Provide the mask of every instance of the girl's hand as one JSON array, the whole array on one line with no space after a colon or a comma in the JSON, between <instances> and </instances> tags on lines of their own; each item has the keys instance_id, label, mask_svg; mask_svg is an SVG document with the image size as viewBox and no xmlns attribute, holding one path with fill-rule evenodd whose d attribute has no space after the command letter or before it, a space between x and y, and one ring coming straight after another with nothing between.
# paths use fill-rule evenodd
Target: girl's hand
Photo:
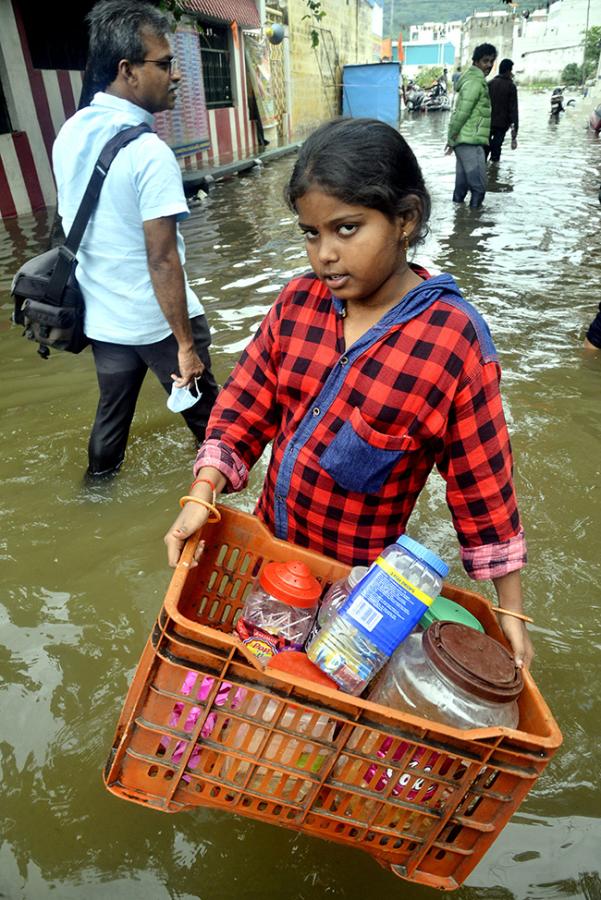
<instances>
[{"instance_id":1,"label":"girl's hand","mask_svg":"<svg viewBox=\"0 0 601 900\"><path fill-rule=\"evenodd\" d=\"M514 656L517 668L530 668L534 655L534 649L527 630L525 623L515 618L502 615L499 617L501 627L505 635L511 646Z\"/></svg>"},{"instance_id":2,"label":"girl's hand","mask_svg":"<svg viewBox=\"0 0 601 900\"><path fill-rule=\"evenodd\" d=\"M534 650L524 622L515 617L501 614L499 618L501 627L512 648L516 665L520 668L529 668L534 656ZM521 580L519 569L493 579L500 606L517 613L523 613Z\"/></svg>"},{"instance_id":3,"label":"girl's hand","mask_svg":"<svg viewBox=\"0 0 601 900\"><path fill-rule=\"evenodd\" d=\"M171 567L177 566L184 546L187 539L198 530L203 527L210 515L210 511L197 503L187 502L173 524L164 537L164 541L167 547L168 563ZM195 553L191 565L196 566L204 548L204 542L200 541Z\"/></svg>"},{"instance_id":4,"label":"girl's hand","mask_svg":"<svg viewBox=\"0 0 601 900\"><path fill-rule=\"evenodd\" d=\"M210 509L198 502L188 501L165 536L164 541L167 547L168 563L171 567L177 566L185 543L188 538L205 525L211 513ZM226 479L215 467L207 466L200 469L187 495L198 498L209 504L214 504L217 497L226 485ZM191 566L196 566L204 550L204 541L200 541L195 551Z\"/></svg>"}]
</instances>

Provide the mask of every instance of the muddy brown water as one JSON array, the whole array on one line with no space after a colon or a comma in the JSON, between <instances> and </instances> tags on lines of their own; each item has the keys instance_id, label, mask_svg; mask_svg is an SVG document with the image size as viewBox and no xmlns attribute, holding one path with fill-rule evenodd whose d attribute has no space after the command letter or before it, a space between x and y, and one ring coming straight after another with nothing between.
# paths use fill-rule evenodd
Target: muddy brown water
<instances>
[{"instance_id":1,"label":"muddy brown water","mask_svg":"<svg viewBox=\"0 0 601 900\"><path fill-rule=\"evenodd\" d=\"M124 468L115 483L88 488L82 482L88 431L96 403L95 377L90 353L74 358L55 354L45 363L8 323L10 277L19 263L46 245L50 212L0 225L2 484L0 547L3 575L0 599L0 753L1 771L0 896L8 898L120 898L124 900L296 898L430 897L431 890L398 881L360 852L234 816L201 810L168 816L119 801L104 790L101 777L122 700L169 581L161 540L188 480L194 453L186 428L166 408L161 388L148 378L140 400ZM463 900L546 900L601 897L600 699L601 353L583 354L582 337L600 299L601 239L597 194L601 178L601 145L585 128L590 104L580 98L556 126L548 124L548 95L523 95L519 150L505 150L481 212L452 206L453 162L441 154L446 115L406 119L401 127L422 162L433 197L432 230L417 259L436 271L449 270L489 321L504 369L503 388L516 458L516 479L530 554L524 587L537 655L532 673L564 732L564 746L462 889L452 895ZM287 156L245 177L219 184L185 225L189 276L205 305L214 333L213 359L222 382L282 285L306 267L302 241L280 195L293 159ZM440 479L434 475L412 519L409 530L452 563L451 579L465 586ZM262 475L259 466L248 491L232 502L250 511Z\"/></svg>"}]
</instances>

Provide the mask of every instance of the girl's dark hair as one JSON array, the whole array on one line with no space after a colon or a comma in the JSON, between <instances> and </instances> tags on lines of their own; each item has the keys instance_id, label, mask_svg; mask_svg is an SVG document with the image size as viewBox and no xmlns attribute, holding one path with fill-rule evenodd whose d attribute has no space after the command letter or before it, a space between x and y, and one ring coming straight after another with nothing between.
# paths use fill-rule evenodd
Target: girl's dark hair
<instances>
[{"instance_id":1,"label":"girl's dark hair","mask_svg":"<svg viewBox=\"0 0 601 900\"><path fill-rule=\"evenodd\" d=\"M285 193L288 205L295 211L297 200L313 188L317 188L345 203L376 209L391 218L413 211L418 215L418 223L410 238L411 245L421 241L426 235L431 203L419 165L413 152L403 137L391 126L378 120L366 118L339 118L321 125L302 145Z\"/></svg>"}]
</instances>

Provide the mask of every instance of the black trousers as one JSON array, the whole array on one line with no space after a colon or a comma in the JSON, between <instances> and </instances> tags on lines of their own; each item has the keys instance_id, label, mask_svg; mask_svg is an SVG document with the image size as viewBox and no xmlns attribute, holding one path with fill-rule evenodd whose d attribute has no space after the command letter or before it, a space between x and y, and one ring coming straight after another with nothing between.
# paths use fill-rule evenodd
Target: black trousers
<instances>
[{"instance_id":1,"label":"black trousers","mask_svg":"<svg viewBox=\"0 0 601 900\"><path fill-rule=\"evenodd\" d=\"M171 373L178 373L177 340L171 335L160 342L143 345L123 345L91 340L100 393L96 417L89 440L88 451L89 462L88 475L104 475L117 471L124 459L129 432L140 390L148 369L154 373L168 394L172 387ZM203 314L191 319L192 332L196 350L205 367L197 386L203 395L195 405L181 414L200 445L204 438L207 422L218 392L218 388L211 370L209 350L211 339L207 320Z\"/></svg>"},{"instance_id":2,"label":"black trousers","mask_svg":"<svg viewBox=\"0 0 601 900\"><path fill-rule=\"evenodd\" d=\"M601 349L601 302L599 305L599 309L595 318L591 323L586 335L587 339L597 348Z\"/></svg>"},{"instance_id":3,"label":"black trousers","mask_svg":"<svg viewBox=\"0 0 601 900\"><path fill-rule=\"evenodd\" d=\"M508 128L493 128L491 131L489 148L491 161L500 161L502 147Z\"/></svg>"}]
</instances>

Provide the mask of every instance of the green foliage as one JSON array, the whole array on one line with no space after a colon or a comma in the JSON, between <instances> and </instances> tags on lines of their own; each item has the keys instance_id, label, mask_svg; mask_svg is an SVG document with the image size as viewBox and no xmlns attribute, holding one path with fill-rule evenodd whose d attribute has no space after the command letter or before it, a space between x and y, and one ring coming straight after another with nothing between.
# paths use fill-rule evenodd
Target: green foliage
<instances>
[{"instance_id":1,"label":"green foliage","mask_svg":"<svg viewBox=\"0 0 601 900\"><path fill-rule=\"evenodd\" d=\"M562 72L561 82L569 86L582 84L582 67L575 63L571 63L566 65Z\"/></svg>"},{"instance_id":2,"label":"green foliage","mask_svg":"<svg viewBox=\"0 0 601 900\"><path fill-rule=\"evenodd\" d=\"M160 0L159 7L164 13L170 15L173 20L173 29L174 31L183 14L183 10L177 0Z\"/></svg>"},{"instance_id":3,"label":"green foliage","mask_svg":"<svg viewBox=\"0 0 601 900\"><path fill-rule=\"evenodd\" d=\"M421 87L426 89L431 87L442 74L443 72L443 68L439 66L434 66L422 70L418 73L415 79L416 83Z\"/></svg>"},{"instance_id":4,"label":"green foliage","mask_svg":"<svg viewBox=\"0 0 601 900\"><path fill-rule=\"evenodd\" d=\"M302 21L308 19L312 24L313 26L310 31L311 43L313 49L317 48L319 44L319 32L316 27L320 24L321 20L326 14L324 10L322 9L321 0L305 0L305 3L309 11L309 12L302 17Z\"/></svg>"},{"instance_id":5,"label":"green foliage","mask_svg":"<svg viewBox=\"0 0 601 900\"><path fill-rule=\"evenodd\" d=\"M597 68L601 46L601 26L593 26L587 30L585 40L584 57L585 79L595 74Z\"/></svg>"}]
</instances>

